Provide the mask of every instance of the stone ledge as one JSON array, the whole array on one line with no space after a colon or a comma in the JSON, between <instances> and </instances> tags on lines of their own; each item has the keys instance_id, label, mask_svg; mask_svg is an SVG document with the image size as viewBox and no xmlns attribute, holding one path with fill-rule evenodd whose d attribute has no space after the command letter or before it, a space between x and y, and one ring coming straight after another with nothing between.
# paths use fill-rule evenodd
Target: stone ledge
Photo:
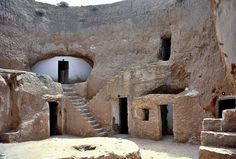
<instances>
[{"instance_id":1,"label":"stone ledge","mask_svg":"<svg viewBox=\"0 0 236 159\"><path fill-rule=\"evenodd\" d=\"M222 119L210 118L206 118L203 120L202 127L203 131L214 131L221 132L222 130Z\"/></svg>"},{"instance_id":2,"label":"stone ledge","mask_svg":"<svg viewBox=\"0 0 236 159\"><path fill-rule=\"evenodd\" d=\"M236 149L232 149L220 148L204 146L200 146L199 157L199 159L235 159L236 157Z\"/></svg>"},{"instance_id":3,"label":"stone ledge","mask_svg":"<svg viewBox=\"0 0 236 159\"><path fill-rule=\"evenodd\" d=\"M220 132L206 131L202 131L201 134L201 144L204 146L210 146L227 147L231 147L236 148L236 133L224 132Z\"/></svg>"}]
</instances>

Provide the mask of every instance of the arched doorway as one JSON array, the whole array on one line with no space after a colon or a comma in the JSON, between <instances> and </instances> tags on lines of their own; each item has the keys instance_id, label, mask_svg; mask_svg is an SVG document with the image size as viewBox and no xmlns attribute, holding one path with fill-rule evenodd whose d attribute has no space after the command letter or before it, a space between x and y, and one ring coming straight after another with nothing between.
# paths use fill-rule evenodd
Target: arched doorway
<instances>
[{"instance_id":1,"label":"arched doorway","mask_svg":"<svg viewBox=\"0 0 236 159\"><path fill-rule=\"evenodd\" d=\"M49 58L38 62L32 67L32 71L38 74L45 74L50 76L54 81L59 82L63 84L74 83L82 82L86 81L92 69L92 66L86 61L84 59L70 56L54 56L56 57Z\"/></svg>"}]
</instances>

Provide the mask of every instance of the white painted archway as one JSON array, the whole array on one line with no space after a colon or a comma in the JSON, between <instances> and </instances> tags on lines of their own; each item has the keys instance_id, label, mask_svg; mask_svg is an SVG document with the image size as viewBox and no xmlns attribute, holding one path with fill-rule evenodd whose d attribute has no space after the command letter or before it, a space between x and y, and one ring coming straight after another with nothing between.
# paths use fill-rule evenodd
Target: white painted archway
<instances>
[{"instance_id":1,"label":"white painted archway","mask_svg":"<svg viewBox=\"0 0 236 159\"><path fill-rule=\"evenodd\" d=\"M51 58L40 61L33 66L32 68L32 72L34 72L38 74L45 74L50 76L54 81L58 81L58 62L61 61L68 61L69 65L69 83L73 83L86 81L91 72L92 68L86 61L80 58L73 57L69 56L57 56L52 58Z\"/></svg>"}]
</instances>

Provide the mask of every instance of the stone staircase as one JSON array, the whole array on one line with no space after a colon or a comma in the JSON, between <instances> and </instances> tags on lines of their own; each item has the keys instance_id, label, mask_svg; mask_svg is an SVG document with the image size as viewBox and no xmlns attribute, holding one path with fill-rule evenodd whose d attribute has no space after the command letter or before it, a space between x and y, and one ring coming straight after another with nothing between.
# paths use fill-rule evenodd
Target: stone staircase
<instances>
[{"instance_id":1,"label":"stone staircase","mask_svg":"<svg viewBox=\"0 0 236 159\"><path fill-rule=\"evenodd\" d=\"M76 108L76 111L77 109L79 114L80 112L80 115L84 117L84 118L93 128L97 135L98 136L107 136L108 134L106 130L98 123L93 115L89 110L87 106L87 104L85 100L79 97L76 93L74 89L74 85L72 84L63 84L62 87L63 87L63 91L66 97Z\"/></svg>"},{"instance_id":2,"label":"stone staircase","mask_svg":"<svg viewBox=\"0 0 236 159\"><path fill-rule=\"evenodd\" d=\"M201 133L201 144L199 154L199 159L236 159L236 109L229 109L223 111L223 118L219 119L215 118L208 118L204 119L203 124L203 130Z\"/></svg>"},{"instance_id":3,"label":"stone staircase","mask_svg":"<svg viewBox=\"0 0 236 159\"><path fill-rule=\"evenodd\" d=\"M171 68L168 61L159 61L159 62L146 65L142 66L138 66L125 68L118 73L107 81L107 82L96 94L87 104L90 110L94 115L97 120L98 121L103 124L103 128L105 126L109 133L113 131L112 127L113 119L110 114L115 113L111 111L117 106L112 105L117 102L119 97L138 97L144 95L151 90L160 86L166 83L171 75ZM106 108L106 112L104 112L104 108Z\"/></svg>"}]
</instances>

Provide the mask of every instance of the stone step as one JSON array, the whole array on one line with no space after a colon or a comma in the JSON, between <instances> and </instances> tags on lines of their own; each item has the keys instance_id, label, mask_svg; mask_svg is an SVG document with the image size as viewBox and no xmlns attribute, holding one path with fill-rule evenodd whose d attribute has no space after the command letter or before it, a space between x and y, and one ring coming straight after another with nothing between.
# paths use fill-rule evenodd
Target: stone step
<instances>
[{"instance_id":1,"label":"stone step","mask_svg":"<svg viewBox=\"0 0 236 159\"><path fill-rule=\"evenodd\" d=\"M204 146L200 146L199 157L199 159L236 159L236 149L220 148Z\"/></svg>"},{"instance_id":2,"label":"stone step","mask_svg":"<svg viewBox=\"0 0 236 159\"><path fill-rule=\"evenodd\" d=\"M77 95L76 91L72 90L74 91L66 92L63 93L68 96L73 95Z\"/></svg>"},{"instance_id":3,"label":"stone step","mask_svg":"<svg viewBox=\"0 0 236 159\"><path fill-rule=\"evenodd\" d=\"M1 153L0 154L0 159L7 159L5 154Z\"/></svg>"},{"instance_id":4,"label":"stone step","mask_svg":"<svg viewBox=\"0 0 236 159\"><path fill-rule=\"evenodd\" d=\"M19 130L17 131L8 132L0 133L0 141L3 142L7 143L18 142L20 138L20 131Z\"/></svg>"},{"instance_id":5,"label":"stone step","mask_svg":"<svg viewBox=\"0 0 236 159\"><path fill-rule=\"evenodd\" d=\"M89 124L94 125L98 124L96 123L98 122L94 119L95 120L88 120Z\"/></svg>"},{"instance_id":6,"label":"stone step","mask_svg":"<svg viewBox=\"0 0 236 159\"><path fill-rule=\"evenodd\" d=\"M80 114L84 117L92 117L92 115L89 111L89 113L82 113Z\"/></svg>"},{"instance_id":7,"label":"stone step","mask_svg":"<svg viewBox=\"0 0 236 159\"><path fill-rule=\"evenodd\" d=\"M87 109L87 105L80 105L75 107L79 108L77 109Z\"/></svg>"},{"instance_id":8,"label":"stone step","mask_svg":"<svg viewBox=\"0 0 236 159\"><path fill-rule=\"evenodd\" d=\"M106 131L102 131L104 132L97 133L98 136L103 137L107 136L107 132Z\"/></svg>"},{"instance_id":9,"label":"stone step","mask_svg":"<svg viewBox=\"0 0 236 159\"><path fill-rule=\"evenodd\" d=\"M65 88L65 90L68 89L74 89L74 86L64 86L62 87L64 91Z\"/></svg>"},{"instance_id":10,"label":"stone step","mask_svg":"<svg viewBox=\"0 0 236 159\"><path fill-rule=\"evenodd\" d=\"M92 116L88 117L83 117L88 121L92 121L96 119ZM91 125L93 125L92 123ZM97 123L97 122L96 121L96 123Z\"/></svg>"},{"instance_id":11,"label":"stone step","mask_svg":"<svg viewBox=\"0 0 236 159\"><path fill-rule=\"evenodd\" d=\"M77 106L81 106L86 105L84 101L80 101L78 102L70 102L74 105Z\"/></svg>"},{"instance_id":12,"label":"stone step","mask_svg":"<svg viewBox=\"0 0 236 159\"><path fill-rule=\"evenodd\" d=\"M206 131L202 131L201 134L201 144L204 146L210 146L223 147L227 147L236 148L236 133L228 132L220 132Z\"/></svg>"},{"instance_id":13,"label":"stone step","mask_svg":"<svg viewBox=\"0 0 236 159\"><path fill-rule=\"evenodd\" d=\"M62 84L63 88L65 86L74 86L74 84Z\"/></svg>"},{"instance_id":14,"label":"stone step","mask_svg":"<svg viewBox=\"0 0 236 159\"><path fill-rule=\"evenodd\" d=\"M97 124L92 125L94 129L95 129L101 128L101 125L97 123Z\"/></svg>"},{"instance_id":15,"label":"stone step","mask_svg":"<svg viewBox=\"0 0 236 159\"><path fill-rule=\"evenodd\" d=\"M72 96L67 96L68 99L82 99L80 98L76 95Z\"/></svg>"},{"instance_id":16,"label":"stone step","mask_svg":"<svg viewBox=\"0 0 236 159\"><path fill-rule=\"evenodd\" d=\"M84 101L80 98L77 98L73 99L68 99L72 102L80 102Z\"/></svg>"},{"instance_id":17,"label":"stone step","mask_svg":"<svg viewBox=\"0 0 236 159\"><path fill-rule=\"evenodd\" d=\"M74 91L74 89L72 88L66 88L68 89L63 89L64 94L65 93L69 93Z\"/></svg>"},{"instance_id":18,"label":"stone step","mask_svg":"<svg viewBox=\"0 0 236 159\"><path fill-rule=\"evenodd\" d=\"M203 121L202 126L202 130L205 131L212 131L221 132L222 130L222 119L214 118L205 118Z\"/></svg>"},{"instance_id":19,"label":"stone step","mask_svg":"<svg viewBox=\"0 0 236 159\"><path fill-rule=\"evenodd\" d=\"M101 127L102 128L98 128L94 129L97 133L100 133L105 132L103 128Z\"/></svg>"},{"instance_id":20,"label":"stone step","mask_svg":"<svg viewBox=\"0 0 236 159\"><path fill-rule=\"evenodd\" d=\"M86 119L88 123L92 126L94 130L97 134L97 136L107 136L107 132L102 128L100 124L98 124L96 120L92 114L90 112L85 101L79 97L76 93L73 88L66 88L65 90L64 88L64 93L69 101L73 104L84 118L85 119Z\"/></svg>"},{"instance_id":21,"label":"stone step","mask_svg":"<svg viewBox=\"0 0 236 159\"><path fill-rule=\"evenodd\" d=\"M79 112L84 113L90 113L88 109L84 108L86 109L79 109L78 108Z\"/></svg>"}]
</instances>

